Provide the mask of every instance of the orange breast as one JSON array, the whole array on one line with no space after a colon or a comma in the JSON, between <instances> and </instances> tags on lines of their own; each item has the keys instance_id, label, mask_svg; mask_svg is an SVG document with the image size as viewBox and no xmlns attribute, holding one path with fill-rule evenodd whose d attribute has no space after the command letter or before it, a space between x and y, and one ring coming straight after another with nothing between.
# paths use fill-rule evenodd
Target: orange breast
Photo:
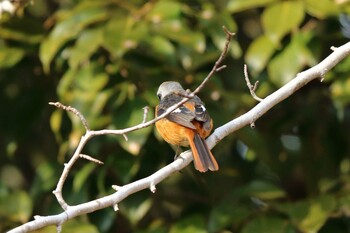
<instances>
[{"instance_id":1,"label":"orange breast","mask_svg":"<svg viewBox=\"0 0 350 233\"><path fill-rule=\"evenodd\" d=\"M188 128L177 124L177 123L172 122L164 118L164 119L160 120L155 123L157 129L159 133L163 138L166 141L171 144L181 146L189 146L188 137L193 137L194 135L194 130Z\"/></svg>"}]
</instances>

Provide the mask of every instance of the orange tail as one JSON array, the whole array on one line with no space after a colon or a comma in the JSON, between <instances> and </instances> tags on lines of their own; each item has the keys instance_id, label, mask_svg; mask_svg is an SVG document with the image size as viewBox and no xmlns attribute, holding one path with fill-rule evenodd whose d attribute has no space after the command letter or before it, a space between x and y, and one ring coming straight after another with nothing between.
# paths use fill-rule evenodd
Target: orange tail
<instances>
[{"instance_id":1,"label":"orange tail","mask_svg":"<svg viewBox=\"0 0 350 233\"><path fill-rule=\"evenodd\" d=\"M217 162L214 157L207 145L204 139L200 137L199 133L194 133L194 137L191 139L189 139L189 143L193 154L194 160L195 169L201 172L205 172L209 170L208 169L212 171L217 171L219 168Z\"/></svg>"}]
</instances>

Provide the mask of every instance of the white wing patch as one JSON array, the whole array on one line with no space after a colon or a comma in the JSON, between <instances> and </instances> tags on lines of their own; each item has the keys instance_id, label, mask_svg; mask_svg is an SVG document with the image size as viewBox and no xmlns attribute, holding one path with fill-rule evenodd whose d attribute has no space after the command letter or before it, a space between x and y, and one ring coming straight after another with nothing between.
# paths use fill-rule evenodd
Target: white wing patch
<instances>
[{"instance_id":1,"label":"white wing patch","mask_svg":"<svg viewBox=\"0 0 350 233\"><path fill-rule=\"evenodd\" d=\"M204 113L206 111L206 107L205 109L204 105L200 105L200 107Z\"/></svg>"},{"instance_id":2,"label":"white wing patch","mask_svg":"<svg viewBox=\"0 0 350 233\"><path fill-rule=\"evenodd\" d=\"M183 111L179 108L178 108L174 110L173 113L181 113Z\"/></svg>"}]
</instances>

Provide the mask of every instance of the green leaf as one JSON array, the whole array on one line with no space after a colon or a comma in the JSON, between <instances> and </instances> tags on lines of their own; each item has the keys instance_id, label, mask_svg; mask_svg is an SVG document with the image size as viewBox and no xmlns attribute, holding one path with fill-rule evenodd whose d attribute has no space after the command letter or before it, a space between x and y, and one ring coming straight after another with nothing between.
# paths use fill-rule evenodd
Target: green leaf
<instances>
[{"instance_id":1,"label":"green leaf","mask_svg":"<svg viewBox=\"0 0 350 233\"><path fill-rule=\"evenodd\" d=\"M152 36L154 37L149 37L147 41L151 48L152 52L153 53L154 53L158 56L162 57L166 57L168 59L174 59L176 50L173 44L166 38L162 36Z\"/></svg>"},{"instance_id":2,"label":"green leaf","mask_svg":"<svg viewBox=\"0 0 350 233\"><path fill-rule=\"evenodd\" d=\"M210 232L217 232L228 227L243 221L249 216L251 212L251 208L247 205L236 200L236 201L232 200L228 200L231 198L225 198L218 205L214 207L210 215L208 223L208 227Z\"/></svg>"},{"instance_id":3,"label":"green leaf","mask_svg":"<svg viewBox=\"0 0 350 233\"><path fill-rule=\"evenodd\" d=\"M150 195L144 195L147 193L139 193L137 194L129 197L120 204L120 210L123 214L127 216L132 225L135 225L139 223L141 219L145 216L152 206L153 200L148 196Z\"/></svg>"},{"instance_id":4,"label":"green leaf","mask_svg":"<svg viewBox=\"0 0 350 233\"><path fill-rule=\"evenodd\" d=\"M169 233L194 233L192 232L201 233L206 233L207 231L205 225L205 221L203 217L199 215L193 215L186 218L182 218L179 222L174 223L170 229Z\"/></svg>"},{"instance_id":5,"label":"green leaf","mask_svg":"<svg viewBox=\"0 0 350 233\"><path fill-rule=\"evenodd\" d=\"M57 141L61 142L62 138L61 137L61 132L60 132L62 121L63 112L60 110L54 110L50 117L50 125L51 129L53 132L55 136Z\"/></svg>"},{"instance_id":6,"label":"green leaf","mask_svg":"<svg viewBox=\"0 0 350 233\"><path fill-rule=\"evenodd\" d=\"M217 48L221 51L223 50L225 45L226 39L226 35L223 30L222 26L224 25L229 31L234 32L238 29L236 23L232 17L227 11L223 11L219 13L216 12L214 6L208 3L203 6L204 8L200 14L199 19L200 26L203 30L205 35L209 35L212 39L213 42ZM242 52L237 41L231 41L229 51L231 52L232 56L236 58L240 57Z\"/></svg>"},{"instance_id":7,"label":"green leaf","mask_svg":"<svg viewBox=\"0 0 350 233\"><path fill-rule=\"evenodd\" d=\"M118 177L121 181L122 184L126 184L131 182L135 177L140 168L140 163L139 161L135 161L135 158L124 152L123 154L119 155L118 154L118 159L115 159L111 157L116 155L114 154L109 156L105 164L108 166L113 167L114 170L118 172ZM103 182L105 182L104 177Z\"/></svg>"},{"instance_id":8,"label":"green leaf","mask_svg":"<svg viewBox=\"0 0 350 233\"><path fill-rule=\"evenodd\" d=\"M333 100L340 108L339 110L342 111L345 106L349 103L350 97L350 79L345 79L347 80L336 80L331 84L330 88Z\"/></svg>"},{"instance_id":9,"label":"green leaf","mask_svg":"<svg viewBox=\"0 0 350 233\"><path fill-rule=\"evenodd\" d=\"M296 28L300 25L304 18L304 9L302 1L282 1L271 6L265 9L262 15L262 25L264 29L265 33L269 38L270 40L276 44L288 33L292 30Z\"/></svg>"},{"instance_id":10,"label":"green leaf","mask_svg":"<svg viewBox=\"0 0 350 233\"><path fill-rule=\"evenodd\" d=\"M230 0L227 4L227 5L226 9L230 12L232 13L241 12L250 9L265 6L277 1L278 0Z\"/></svg>"},{"instance_id":11,"label":"green leaf","mask_svg":"<svg viewBox=\"0 0 350 233\"><path fill-rule=\"evenodd\" d=\"M140 40L147 38L149 29L148 30L149 25L144 21L138 22L132 17L131 17L123 11L119 11L117 16L111 19L107 24L104 29L103 36L103 46L112 54L113 58L117 59L123 56L128 50L133 49L138 45Z\"/></svg>"},{"instance_id":12,"label":"green leaf","mask_svg":"<svg viewBox=\"0 0 350 233\"><path fill-rule=\"evenodd\" d=\"M265 216L263 216L254 219L247 224L245 226L242 231L242 233L254 233L259 232L278 233L286 233L291 232L290 229L291 228L287 221L281 218Z\"/></svg>"},{"instance_id":13,"label":"green leaf","mask_svg":"<svg viewBox=\"0 0 350 233\"><path fill-rule=\"evenodd\" d=\"M12 193L7 196L0 199L0 216L1 216L11 221L24 223L28 221L32 213L32 201L28 194L26 192L22 191L17 191L13 193Z\"/></svg>"},{"instance_id":14,"label":"green leaf","mask_svg":"<svg viewBox=\"0 0 350 233\"><path fill-rule=\"evenodd\" d=\"M113 122L116 127L120 129L130 127L138 124L142 122L144 110L142 109L148 104L140 98L135 98L134 100L130 100L123 106L120 107L124 110L120 111L119 107L113 115ZM146 141L150 132L152 131L152 127L148 127L132 132L128 134L128 142L122 137L117 137L122 147L130 153L134 155L138 155L143 145ZM153 116L153 112L151 108L147 116Z\"/></svg>"},{"instance_id":15,"label":"green leaf","mask_svg":"<svg viewBox=\"0 0 350 233\"><path fill-rule=\"evenodd\" d=\"M276 48L274 44L266 35L262 35L253 41L253 42L249 47L245 56L245 59L249 68L249 71L257 73L261 72L266 66L268 63L274 52Z\"/></svg>"},{"instance_id":16,"label":"green leaf","mask_svg":"<svg viewBox=\"0 0 350 233\"><path fill-rule=\"evenodd\" d=\"M102 42L103 40L103 32L101 28L95 28L97 29L86 30L81 33L77 40L76 45L72 48L70 50L69 60L69 64L72 69L76 69L78 66L80 64L87 61L92 54L96 51Z\"/></svg>"},{"instance_id":17,"label":"green leaf","mask_svg":"<svg viewBox=\"0 0 350 233\"><path fill-rule=\"evenodd\" d=\"M202 53L205 51L206 45L205 37L203 33L190 30L187 25L182 19L177 18L175 19L167 20L158 24L152 26L153 31L165 37L177 42L184 47L192 51L196 51L198 53Z\"/></svg>"},{"instance_id":18,"label":"green leaf","mask_svg":"<svg viewBox=\"0 0 350 233\"><path fill-rule=\"evenodd\" d=\"M348 216L350 213L350 197L346 191L345 194L345 195L340 196L338 200L338 209L339 209Z\"/></svg>"},{"instance_id":19,"label":"green leaf","mask_svg":"<svg viewBox=\"0 0 350 233\"><path fill-rule=\"evenodd\" d=\"M40 43L43 38L44 31L42 27L43 23L41 19L30 17L25 17L23 18L19 17L17 18L13 18L7 23L1 24L0 31L0 38L9 40L13 41L22 42L26 44L36 44Z\"/></svg>"},{"instance_id":20,"label":"green leaf","mask_svg":"<svg viewBox=\"0 0 350 233\"><path fill-rule=\"evenodd\" d=\"M313 16L319 18L325 18L331 16L338 16L342 9L341 8L341 4L337 4L337 1L327 0L304 0L305 7L307 12L308 13Z\"/></svg>"},{"instance_id":21,"label":"green leaf","mask_svg":"<svg viewBox=\"0 0 350 233\"><path fill-rule=\"evenodd\" d=\"M24 57L25 53L25 51L21 49L12 47L7 47L0 44L0 68L10 68L14 66Z\"/></svg>"},{"instance_id":22,"label":"green leaf","mask_svg":"<svg viewBox=\"0 0 350 233\"><path fill-rule=\"evenodd\" d=\"M332 212L336 207L336 202L334 197L325 195L309 200L302 201L294 203L285 203L275 207L285 213L290 217L292 222L296 225L301 232L311 233L316 232L322 227L330 216Z\"/></svg>"},{"instance_id":23,"label":"green leaf","mask_svg":"<svg viewBox=\"0 0 350 233\"><path fill-rule=\"evenodd\" d=\"M65 73L60 82L57 90L61 100L63 100L69 103L72 103L72 101L83 101L83 97L85 97L84 102L88 100L93 101L96 96L96 94L100 92L105 86L109 80L107 74L102 72L98 71L98 65L94 63L91 63L85 66L78 70L74 70L70 69ZM89 109L91 107L89 104Z\"/></svg>"},{"instance_id":24,"label":"green leaf","mask_svg":"<svg viewBox=\"0 0 350 233\"><path fill-rule=\"evenodd\" d=\"M292 39L291 43L279 54L274 57L271 61L268 66L268 73L271 79L275 84L280 86L286 83L296 76L296 74L302 70L307 65L311 66L316 64L316 60L311 53L307 47L307 44L310 39L310 34L306 33L307 34L295 34Z\"/></svg>"},{"instance_id":25,"label":"green leaf","mask_svg":"<svg viewBox=\"0 0 350 233\"><path fill-rule=\"evenodd\" d=\"M38 165L36 169L36 177L35 182L32 188L32 192L37 193L41 193L39 192L43 190L45 191L52 190L58 182L52 177L57 177L56 171L54 165L47 161Z\"/></svg>"},{"instance_id":26,"label":"green leaf","mask_svg":"<svg viewBox=\"0 0 350 233\"><path fill-rule=\"evenodd\" d=\"M271 200L279 198L282 198L286 196L286 193L282 189L271 183L265 181L259 180L254 180L254 181L240 189L239 193L249 196L257 198L264 200Z\"/></svg>"},{"instance_id":27,"label":"green leaf","mask_svg":"<svg viewBox=\"0 0 350 233\"><path fill-rule=\"evenodd\" d=\"M178 1L162 0L164 1L159 1L154 5L152 9L147 15L147 17L151 22L158 23L164 20L169 19L178 18L181 12L181 5Z\"/></svg>"},{"instance_id":28,"label":"green leaf","mask_svg":"<svg viewBox=\"0 0 350 233\"><path fill-rule=\"evenodd\" d=\"M49 72L50 64L52 60L56 54L62 47L65 43L74 38L86 27L91 24L104 20L107 16L107 12L105 8L101 7L93 7L89 9L78 10L70 12L70 16L57 24L49 35L47 39L45 39L41 45L39 53L42 64L45 72Z\"/></svg>"},{"instance_id":29,"label":"green leaf","mask_svg":"<svg viewBox=\"0 0 350 233\"><path fill-rule=\"evenodd\" d=\"M75 191L79 191L86 182L93 171L95 169L96 165L97 164L91 163L89 163L85 165L84 164L83 168L79 169L79 170L74 177L73 184L73 190Z\"/></svg>"}]
</instances>

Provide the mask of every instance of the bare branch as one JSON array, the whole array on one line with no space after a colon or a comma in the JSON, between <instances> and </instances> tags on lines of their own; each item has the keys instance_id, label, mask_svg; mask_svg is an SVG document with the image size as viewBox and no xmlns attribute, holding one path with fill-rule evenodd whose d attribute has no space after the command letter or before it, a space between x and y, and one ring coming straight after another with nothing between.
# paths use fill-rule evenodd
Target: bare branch
<instances>
[{"instance_id":1,"label":"bare branch","mask_svg":"<svg viewBox=\"0 0 350 233\"><path fill-rule=\"evenodd\" d=\"M226 40L223 51L222 50L221 54L210 72L209 73L199 86L192 92L193 96L199 92L206 84L209 80L216 72L220 71L224 68L226 68L226 66L222 66L220 67L221 64L227 54L229 50L229 46L232 39L232 38L235 34L231 32L224 26L223 25L223 29L226 34Z\"/></svg>"},{"instance_id":2,"label":"bare branch","mask_svg":"<svg viewBox=\"0 0 350 233\"><path fill-rule=\"evenodd\" d=\"M142 123L145 123L147 121L148 111L149 113L149 108L150 107L146 106L142 109L144 110L143 119Z\"/></svg>"},{"instance_id":3,"label":"bare branch","mask_svg":"<svg viewBox=\"0 0 350 233\"><path fill-rule=\"evenodd\" d=\"M215 145L225 137L241 128L254 122L273 107L284 100L311 81L319 78L324 76L324 74L330 70L337 64L350 54L350 42L349 42L339 47L326 58L318 64L311 68L300 73L293 79L276 91L263 99L262 101L248 112L236 118L222 126L216 129L212 135L207 139L208 146L211 148Z\"/></svg>"},{"instance_id":4,"label":"bare branch","mask_svg":"<svg viewBox=\"0 0 350 233\"><path fill-rule=\"evenodd\" d=\"M103 162L92 157L88 155L84 154L80 154L80 156L79 154L80 158L83 158L92 162L99 164L105 164Z\"/></svg>"},{"instance_id":5,"label":"bare branch","mask_svg":"<svg viewBox=\"0 0 350 233\"><path fill-rule=\"evenodd\" d=\"M73 107L69 106L66 106L59 102L49 102L49 105L52 105L58 108L60 108L67 111L71 112L77 116L78 116L86 130L87 131L89 131L90 130L88 124L87 120L85 118L78 110Z\"/></svg>"},{"instance_id":6,"label":"bare branch","mask_svg":"<svg viewBox=\"0 0 350 233\"><path fill-rule=\"evenodd\" d=\"M227 27L223 27L224 32L225 30L226 36L226 40L225 44L224 49L210 72L198 87L192 92L188 91L188 95L183 99L181 101L169 108L161 115L149 121L142 123L141 124L124 129L120 130L105 130L91 131L93 135L94 136L108 134L112 134L119 135L124 134L147 127L153 124L157 121L163 118L164 118L176 109L181 105L187 101L200 91L214 74L218 71L222 70L225 66L220 67L221 64L227 53L228 53L229 45L231 41L234 34L234 33L230 32L225 28Z\"/></svg>"},{"instance_id":7,"label":"bare branch","mask_svg":"<svg viewBox=\"0 0 350 233\"><path fill-rule=\"evenodd\" d=\"M54 225L61 226L63 222L80 215L90 213L103 208L109 207L113 207L116 212L118 209L118 203L130 195L144 189L149 189L154 190L157 184L174 173L187 166L193 160L191 151L186 151L180 155L178 159L151 175L147 177L126 185L117 188L118 191L110 195L85 203L73 206L68 206L63 200L58 200L65 211L57 215L37 217L32 221L24 224L8 232L11 233L33 231L49 225ZM248 112L218 128L214 132L207 140L208 145L211 149L222 139L233 132L247 125L251 125L271 108L285 99L314 79L321 77L347 56L350 54L350 42L339 47L329 56L317 65L299 74L292 80L275 92L268 96ZM146 127L165 116L165 114L152 120L139 125L122 130L114 130L88 131L82 138L72 158L65 166L63 172L56 189L55 194L57 199L56 192L61 192L62 186L70 168L79 157L81 151L87 140L93 136L110 133L115 134L123 134L141 128ZM185 97L179 104L175 105L166 112L169 113L188 100ZM220 66L218 65L213 69L214 71ZM200 90L199 86L196 90Z\"/></svg>"},{"instance_id":8,"label":"bare branch","mask_svg":"<svg viewBox=\"0 0 350 233\"><path fill-rule=\"evenodd\" d=\"M248 73L247 69L247 65L245 63L244 66L244 74L247 85L253 98L258 101L260 102L264 99L259 98L256 94L255 92L259 83L259 81L256 81L254 85L251 84Z\"/></svg>"},{"instance_id":9,"label":"bare branch","mask_svg":"<svg viewBox=\"0 0 350 233\"><path fill-rule=\"evenodd\" d=\"M152 182L151 181L150 187L149 187L151 192L154 193L156 192L156 187L154 183Z\"/></svg>"},{"instance_id":10,"label":"bare branch","mask_svg":"<svg viewBox=\"0 0 350 233\"><path fill-rule=\"evenodd\" d=\"M64 168L56 187L56 188L53 192L57 200L63 209L66 210L70 207L63 198L62 193L63 186L67 177L68 177L69 172L73 166L76 161L80 158L81 152L83 148L89 139L90 138L92 137L91 132L94 132L92 131L87 131L85 135L82 137L78 146L72 157L69 161L68 163L64 164Z\"/></svg>"},{"instance_id":11,"label":"bare branch","mask_svg":"<svg viewBox=\"0 0 350 233\"><path fill-rule=\"evenodd\" d=\"M128 138L126 134L124 133L121 135L124 137L125 141L128 141Z\"/></svg>"}]
</instances>

